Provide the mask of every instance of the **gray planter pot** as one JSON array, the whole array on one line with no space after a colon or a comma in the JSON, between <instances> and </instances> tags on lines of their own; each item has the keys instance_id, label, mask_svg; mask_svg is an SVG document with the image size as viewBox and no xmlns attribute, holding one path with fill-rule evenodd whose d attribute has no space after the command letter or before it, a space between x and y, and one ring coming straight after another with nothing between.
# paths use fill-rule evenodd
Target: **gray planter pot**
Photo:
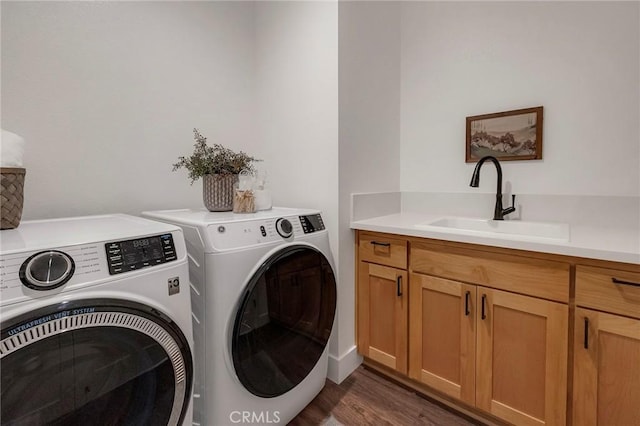
<instances>
[{"instance_id":1,"label":"gray planter pot","mask_svg":"<svg viewBox=\"0 0 640 426\"><path fill-rule=\"evenodd\" d=\"M214 212L227 211L231 211L233 208L234 185L238 183L238 175L229 174L225 175L214 174L203 176L203 199L205 207L210 211Z\"/></svg>"}]
</instances>

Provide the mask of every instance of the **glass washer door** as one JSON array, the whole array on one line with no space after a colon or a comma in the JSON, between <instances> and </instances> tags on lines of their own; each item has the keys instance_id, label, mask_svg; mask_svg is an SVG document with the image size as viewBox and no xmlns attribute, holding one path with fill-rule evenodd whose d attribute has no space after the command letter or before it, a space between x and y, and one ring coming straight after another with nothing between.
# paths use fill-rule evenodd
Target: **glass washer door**
<instances>
[{"instance_id":1,"label":"glass washer door","mask_svg":"<svg viewBox=\"0 0 640 426\"><path fill-rule=\"evenodd\" d=\"M104 299L93 299L58 304L34 311L3 323L0 342L1 382L1 416L3 425L85 425L89 424L114 425L180 425L188 405L193 374L190 350L186 339L175 323L152 308L133 302Z\"/></svg>"},{"instance_id":2,"label":"glass washer door","mask_svg":"<svg viewBox=\"0 0 640 426\"><path fill-rule=\"evenodd\" d=\"M250 280L240 302L234 325L232 337L232 359L237 376L246 389L255 395L266 398L276 397L289 391L302 381L314 368L326 347L333 324L336 306L336 287L334 273L326 257L316 249L305 245L294 245L286 247L266 260Z\"/></svg>"}]
</instances>

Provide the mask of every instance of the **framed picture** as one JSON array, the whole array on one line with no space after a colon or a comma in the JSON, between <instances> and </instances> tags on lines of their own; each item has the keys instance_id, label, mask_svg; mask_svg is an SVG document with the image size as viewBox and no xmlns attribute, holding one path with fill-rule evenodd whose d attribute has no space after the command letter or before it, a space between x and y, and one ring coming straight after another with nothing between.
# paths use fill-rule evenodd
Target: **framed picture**
<instances>
[{"instance_id":1,"label":"framed picture","mask_svg":"<svg viewBox=\"0 0 640 426\"><path fill-rule=\"evenodd\" d=\"M502 161L507 160L533 160L542 159L542 142L543 106L475 116L466 117L466 163L475 162L485 156L490 155L495 157Z\"/></svg>"}]
</instances>

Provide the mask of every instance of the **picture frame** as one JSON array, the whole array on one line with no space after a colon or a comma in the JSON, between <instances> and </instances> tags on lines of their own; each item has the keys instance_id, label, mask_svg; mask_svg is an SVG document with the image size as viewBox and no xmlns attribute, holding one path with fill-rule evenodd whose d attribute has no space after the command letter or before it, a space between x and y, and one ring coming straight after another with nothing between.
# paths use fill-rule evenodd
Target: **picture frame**
<instances>
[{"instance_id":1,"label":"picture frame","mask_svg":"<svg viewBox=\"0 0 640 426\"><path fill-rule=\"evenodd\" d=\"M476 162L485 156L491 155L502 161L525 160L542 160L543 112L543 106L466 117L466 163Z\"/></svg>"}]
</instances>

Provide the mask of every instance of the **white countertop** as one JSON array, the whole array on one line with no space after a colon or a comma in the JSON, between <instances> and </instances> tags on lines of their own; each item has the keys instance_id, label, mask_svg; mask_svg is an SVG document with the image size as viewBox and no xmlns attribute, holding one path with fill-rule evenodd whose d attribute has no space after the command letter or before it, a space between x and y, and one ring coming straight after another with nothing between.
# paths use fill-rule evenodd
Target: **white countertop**
<instances>
[{"instance_id":1,"label":"white countertop","mask_svg":"<svg viewBox=\"0 0 640 426\"><path fill-rule=\"evenodd\" d=\"M484 235L471 231L453 230L421 229L414 226L442 218L442 215L435 215L406 212L354 221L350 224L352 229L371 231L468 243L572 256L628 263L640 264L640 231L623 228L587 226L581 225L570 225L570 237L568 241L504 234L497 235Z\"/></svg>"}]
</instances>

